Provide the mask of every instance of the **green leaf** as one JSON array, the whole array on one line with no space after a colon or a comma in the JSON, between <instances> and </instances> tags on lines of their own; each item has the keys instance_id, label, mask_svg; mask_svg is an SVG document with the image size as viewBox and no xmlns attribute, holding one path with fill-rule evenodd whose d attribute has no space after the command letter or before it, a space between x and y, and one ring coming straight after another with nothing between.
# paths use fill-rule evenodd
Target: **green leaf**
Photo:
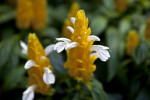
<instances>
[{"instance_id":1,"label":"green leaf","mask_svg":"<svg viewBox=\"0 0 150 100\"><path fill-rule=\"evenodd\" d=\"M103 0L103 2L105 6L106 7L111 10L114 10L114 6L115 8L113 0Z\"/></svg>"},{"instance_id":2,"label":"green leaf","mask_svg":"<svg viewBox=\"0 0 150 100\"><path fill-rule=\"evenodd\" d=\"M23 82L21 82L24 78L23 79L25 72L25 70L23 66L20 66L20 67L13 69L10 73L6 73L8 74L4 81L3 88L3 90L8 91L18 87L22 84L19 84ZM25 84L25 81L24 82Z\"/></svg>"},{"instance_id":3,"label":"green leaf","mask_svg":"<svg viewBox=\"0 0 150 100\"><path fill-rule=\"evenodd\" d=\"M102 84L96 80L94 80L93 79L91 88L91 92L93 99L94 100L108 100L108 96L107 95L103 89Z\"/></svg>"},{"instance_id":4,"label":"green leaf","mask_svg":"<svg viewBox=\"0 0 150 100\"><path fill-rule=\"evenodd\" d=\"M119 26L119 30L121 33L122 34L126 35L125 34L131 29L131 23L129 18L124 18L120 21Z\"/></svg>"},{"instance_id":5,"label":"green leaf","mask_svg":"<svg viewBox=\"0 0 150 100\"><path fill-rule=\"evenodd\" d=\"M15 10L11 10L6 13L2 13L0 16L0 24L2 24L11 20L15 18L16 12Z\"/></svg>"},{"instance_id":6,"label":"green leaf","mask_svg":"<svg viewBox=\"0 0 150 100\"><path fill-rule=\"evenodd\" d=\"M108 19L106 17L100 16L98 16L94 18L91 20L91 26L92 34L97 35L97 36L101 34L105 29L107 25Z\"/></svg>"},{"instance_id":7,"label":"green leaf","mask_svg":"<svg viewBox=\"0 0 150 100\"><path fill-rule=\"evenodd\" d=\"M135 61L138 65L143 62L146 58L149 50L148 45L146 42L142 42L142 44L141 42L137 48L136 48L134 52L133 57Z\"/></svg>"},{"instance_id":8,"label":"green leaf","mask_svg":"<svg viewBox=\"0 0 150 100\"><path fill-rule=\"evenodd\" d=\"M107 46L109 47L111 52L110 53L110 59L108 61L108 76L107 80L109 81L115 76L118 66L119 61L117 60L119 60L118 55L119 49L118 51L119 41L119 36L118 38L119 35L117 29L113 27L109 27L106 33L106 40L108 45Z\"/></svg>"},{"instance_id":9,"label":"green leaf","mask_svg":"<svg viewBox=\"0 0 150 100\"><path fill-rule=\"evenodd\" d=\"M49 55L50 59L50 62L54 69L56 74L64 72L65 68L64 70L64 60L62 54L58 54L57 52L54 52Z\"/></svg>"}]
</instances>

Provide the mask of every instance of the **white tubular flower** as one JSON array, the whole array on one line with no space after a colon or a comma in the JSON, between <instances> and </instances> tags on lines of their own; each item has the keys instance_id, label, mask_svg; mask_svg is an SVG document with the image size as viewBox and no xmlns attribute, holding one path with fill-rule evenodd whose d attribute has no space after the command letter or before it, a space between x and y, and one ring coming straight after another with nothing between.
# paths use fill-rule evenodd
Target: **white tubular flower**
<instances>
[{"instance_id":1,"label":"white tubular flower","mask_svg":"<svg viewBox=\"0 0 150 100\"><path fill-rule=\"evenodd\" d=\"M96 41L100 41L100 38L94 35L90 35L92 36L88 36L88 41L92 41L90 40Z\"/></svg>"},{"instance_id":2,"label":"white tubular flower","mask_svg":"<svg viewBox=\"0 0 150 100\"><path fill-rule=\"evenodd\" d=\"M54 84L55 80L55 76L54 75L50 69L46 67L44 67L44 71L45 71L43 75L43 79L46 84Z\"/></svg>"},{"instance_id":3,"label":"white tubular flower","mask_svg":"<svg viewBox=\"0 0 150 100\"><path fill-rule=\"evenodd\" d=\"M33 100L34 98L34 91L36 87L36 85L32 85L28 87L27 90L26 89L23 93L22 100Z\"/></svg>"},{"instance_id":4,"label":"white tubular flower","mask_svg":"<svg viewBox=\"0 0 150 100\"><path fill-rule=\"evenodd\" d=\"M70 26L68 26L67 29L73 33L74 33L74 29Z\"/></svg>"},{"instance_id":5,"label":"white tubular flower","mask_svg":"<svg viewBox=\"0 0 150 100\"><path fill-rule=\"evenodd\" d=\"M75 47L79 44L77 42L73 42L69 44L65 47L65 50L67 50Z\"/></svg>"},{"instance_id":6,"label":"white tubular flower","mask_svg":"<svg viewBox=\"0 0 150 100\"><path fill-rule=\"evenodd\" d=\"M57 50L58 54L59 53L65 49L67 50L73 48L77 46L79 44L77 42L73 42L69 39L65 38L57 38L55 39L61 42L56 43L55 47L54 45L54 50Z\"/></svg>"},{"instance_id":7,"label":"white tubular flower","mask_svg":"<svg viewBox=\"0 0 150 100\"><path fill-rule=\"evenodd\" d=\"M106 61L110 58L110 55L108 51L109 48L105 46L99 45L94 45L92 46L91 46L90 50L91 48L91 50L96 52L100 59L105 62Z\"/></svg>"},{"instance_id":8,"label":"white tubular flower","mask_svg":"<svg viewBox=\"0 0 150 100\"><path fill-rule=\"evenodd\" d=\"M70 19L73 25L75 24L75 19L76 18L72 17Z\"/></svg>"},{"instance_id":9,"label":"white tubular flower","mask_svg":"<svg viewBox=\"0 0 150 100\"><path fill-rule=\"evenodd\" d=\"M27 55L27 50L28 48L26 44L22 41L20 41L20 45L22 48L22 53L26 55Z\"/></svg>"},{"instance_id":10,"label":"white tubular flower","mask_svg":"<svg viewBox=\"0 0 150 100\"><path fill-rule=\"evenodd\" d=\"M44 51L45 51L46 55L46 56L50 54L50 53L54 51L54 44L50 44L52 45L47 46Z\"/></svg>"},{"instance_id":11,"label":"white tubular flower","mask_svg":"<svg viewBox=\"0 0 150 100\"><path fill-rule=\"evenodd\" d=\"M28 60L25 65L24 68L27 69L28 69L36 65L36 63L32 60Z\"/></svg>"}]
</instances>

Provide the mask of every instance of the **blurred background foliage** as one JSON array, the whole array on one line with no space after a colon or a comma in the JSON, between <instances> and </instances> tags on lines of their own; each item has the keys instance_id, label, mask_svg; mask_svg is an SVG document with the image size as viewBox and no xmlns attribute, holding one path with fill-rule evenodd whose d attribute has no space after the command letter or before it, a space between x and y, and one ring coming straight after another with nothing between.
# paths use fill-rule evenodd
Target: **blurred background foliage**
<instances>
[{"instance_id":1,"label":"blurred background foliage","mask_svg":"<svg viewBox=\"0 0 150 100\"><path fill-rule=\"evenodd\" d=\"M23 91L26 89L28 77L26 70L24 69L24 65L26 61L26 57L21 52L21 48L19 44L20 40L25 41L27 44L27 39L29 32L35 32L43 45L45 47L50 44L55 43L55 38L61 37L62 30L66 19L69 14L69 11L73 2L78 2L80 9L84 9L87 17L89 20L89 28L91 26L92 34L100 37L101 41L100 43L109 47L111 56L109 60L105 63L98 59L95 63L97 66L90 88L88 88L81 83L74 80L68 76L67 71L63 66L66 60L66 54L65 52L58 54L55 52L49 55L51 64L55 71L56 78L56 82L53 86L54 92L52 96L43 96L39 94L36 94L35 100L53 100L57 99L62 100L150 100L150 33L150 0L47 0L46 4L41 7L46 7L47 12L40 12L41 6L37 6L34 10L38 13L35 16L36 20L29 23L33 24L23 28L18 27L17 22L18 12L17 0L1 0L0 3L0 99L5 100L20 100L22 96ZM38 21L40 22L39 16L46 16L45 24L41 27L36 25ZM21 0L26 2L31 0ZM21 12L19 16L24 16ZM30 17L30 14L24 15ZM29 12L32 9L28 9Z\"/></svg>"}]
</instances>

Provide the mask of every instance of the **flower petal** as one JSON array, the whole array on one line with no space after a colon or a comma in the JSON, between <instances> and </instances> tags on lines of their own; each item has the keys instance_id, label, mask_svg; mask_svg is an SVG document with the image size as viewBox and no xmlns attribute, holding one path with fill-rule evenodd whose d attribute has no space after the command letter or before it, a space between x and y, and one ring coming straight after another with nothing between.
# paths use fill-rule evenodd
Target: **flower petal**
<instances>
[{"instance_id":1,"label":"flower petal","mask_svg":"<svg viewBox=\"0 0 150 100\"><path fill-rule=\"evenodd\" d=\"M31 85L31 86L27 88L28 89L23 92L22 100L33 100L34 98L34 91L36 86L35 85Z\"/></svg>"},{"instance_id":2,"label":"flower petal","mask_svg":"<svg viewBox=\"0 0 150 100\"><path fill-rule=\"evenodd\" d=\"M110 55L108 51L104 49L100 49L102 50L97 51L97 53L100 59L105 62L106 61L110 58Z\"/></svg>"},{"instance_id":3,"label":"flower petal","mask_svg":"<svg viewBox=\"0 0 150 100\"><path fill-rule=\"evenodd\" d=\"M71 49L77 46L79 44L77 42L73 42L69 44L65 47L65 50Z\"/></svg>"},{"instance_id":4,"label":"flower petal","mask_svg":"<svg viewBox=\"0 0 150 100\"><path fill-rule=\"evenodd\" d=\"M20 44L22 48L22 53L26 55L27 55L27 51L28 47L27 46L23 41L20 41Z\"/></svg>"},{"instance_id":5,"label":"flower petal","mask_svg":"<svg viewBox=\"0 0 150 100\"><path fill-rule=\"evenodd\" d=\"M100 38L94 35L90 35L92 36L88 36L88 41L94 40L95 41L100 41Z\"/></svg>"},{"instance_id":6,"label":"flower petal","mask_svg":"<svg viewBox=\"0 0 150 100\"><path fill-rule=\"evenodd\" d=\"M24 68L27 69L31 68L31 67L36 65L36 63L32 60L28 60L25 65Z\"/></svg>"},{"instance_id":7,"label":"flower petal","mask_svg":"<svg viewBox=\"0 0 150 100\"><path fill-rule=\"evenodd\" d=\"M54 46L54 50L58 50L56 51L59 53L64 50L66 45L68 44L64 42L59 42Z\"/></svg>"},{"instance_id":8,"label":"flower petal","mask_svg":"<svg viewBox=\"0 0 150 100\"><path fill-rule=\"evenodd\" d=\"M56 40L61 41L63 41L69 43L71 42L71 40L67 38L56 38Z\"/></svg>"},{"instance_id":9,"label":"flower petal","mask_svg":"<svg viewBox=\"0 0 150 100\"><path fill-rule=\"evenodd\" d=\"M72 17L70 19L73 25L75 24L75 19L76 18Z\"/></svg>"},{"instance_id":10,"label":"flower petal","mask_svg":"<svg viewBox=\"0 0 150 100\"><path fill-rule=\"evenodd\" d=\"M44 67L44 72L45 70L43 77L44 82L47 84L54 84L55 80L55 76L54 75L50 69L46 67Z\"/></svg>"},{"instance_id":11,"label":"flower petal","mask_svg":"<svg viewBox=\"0 0 150 100\"><path fill-rule=\"evenodd\" d=\"M99 48L104 49L108 49L110 48L102 45L99 45Z\"/></svg>"},{"instance_id":12,"label":"flower petal","mask_svg":"<svg viewBox=\"0 0 150 100\"><path fill-rule=\"evenodd\" d=\"M54 51L54 46L56 45L52 44L48 46L45 48L45 50L46 56L50 54L50 53Z\"/></svg>"},{"instance_id":13,"label":"flower petal","mask_svg":"<svg viewBox=\"0 0 150 100\"><path fill-rule=\"evenodd\" d=\"M71 31L73 33L74 33L74 29L70 26L68 26L67 29Z\"/></svg>"}]
</instances>

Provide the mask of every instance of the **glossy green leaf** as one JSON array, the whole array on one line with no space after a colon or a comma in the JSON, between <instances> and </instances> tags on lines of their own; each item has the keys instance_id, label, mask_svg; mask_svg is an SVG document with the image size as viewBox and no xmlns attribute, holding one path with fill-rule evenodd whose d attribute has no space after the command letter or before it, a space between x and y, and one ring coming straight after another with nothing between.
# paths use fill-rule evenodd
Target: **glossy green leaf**
<instances>
[{"instance_id":1,"label":"glossy green leaf","mask_svg":"<svg viewBox=\"0 0 150 100\"><path fill-rule=\"evenodd\" d=\"M143 42L139 44L139 46L135 49L133 57L136 63L139 64L143 62L146 58L149 50L148 45L146 42Z\"/></svg>"},{"instance_id":2,"label":"glossy green leaf","mask_svg":"<svg viewBox=\"0 0 150 100\"><path fill-rule=\"evenodd\" d=\"M111 53L110 51L110 59L108 61L108 76L107 80L109 81L115 76L118 66L119 61L117 60L119 60L118 55L118 51L119 53L118 48L119 44L118 37L119 39L119 34L116 28L112 27L111 27L109 28L108 29L106 34L107 44L109 45L107 45L110 49Z\"/></svg>"},{"instance_id":3,"label":"glossy green leaf","mask_svg":"<svg viewBox=\"0 0 150 100\"><path fill-rule=\"evenodd\" d=\"M91 28L92 34L97 35L97 36L101 34L105 29L107 25L108 19L106 17L100 16L98 16L94 18L91 20Z\"/></svg>"},{"instance_id":4,"label":"glossy green leaf","mask_svg":"<svg viewBox=\"0 0 150 100\"><path fill-rule=\"evenodd\" d=\"M108 96L107 95L103 89L102 84L96 80L94 80L93 79L91 88L91 92L93 99L94 100L108 100Z\"/></svg>"},{"instance_id":5,"label":"glossy green leaf","mask_svg":"<svg viewBox=\"0 0 150 100\"><path fill-rule=\"evenodd\" d=\"M24 78L25 70L23 66L21 66L13 70L9 73L6 74L8 74L4 81L3 90L7 91L10 90L15 89L13 88L20 87L18 86L22 84L20 84L21 82ZM25 80L24 83L26 83Z\"/></svg>"}]
</instances>

